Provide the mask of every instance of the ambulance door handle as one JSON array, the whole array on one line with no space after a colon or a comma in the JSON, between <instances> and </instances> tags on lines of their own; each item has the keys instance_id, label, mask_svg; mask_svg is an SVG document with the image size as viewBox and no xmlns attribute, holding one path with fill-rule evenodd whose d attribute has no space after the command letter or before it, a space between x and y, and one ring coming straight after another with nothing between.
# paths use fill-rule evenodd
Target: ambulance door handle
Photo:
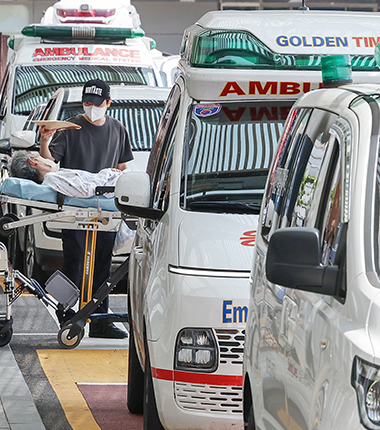
<instances>
[{"instance_id":1,"label":"ambulance door handle","mask_svg":"<svg viewBox=\"0 0 380 430\"><path fill-rule=\"evenodd\" d=\"M133 249L134 258L139 262L143 260L145 254L142 246L135 246Z\"/></svg>"}]
</instances>

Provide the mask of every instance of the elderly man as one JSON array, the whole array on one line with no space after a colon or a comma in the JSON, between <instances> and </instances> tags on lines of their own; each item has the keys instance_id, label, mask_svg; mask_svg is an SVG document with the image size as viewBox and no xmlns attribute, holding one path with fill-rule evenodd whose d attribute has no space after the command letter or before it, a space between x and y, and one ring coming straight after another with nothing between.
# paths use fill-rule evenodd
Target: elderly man
<instances>
[{"instance_id":1,"label":"elderly man","mask_svg":"<svg viewBox=\"0 0 380 430\"><path fill-rule=\"evenodd\" d=\"M122 172L118 169L110 168L103 169L97 173L93 173L82 170L72 169L61 169L57 170L57 165L52 161L26 151L18 151L11 158L9 170L11 176L32 180L37 183L45 185L62 194L74 197L86 198L95 195L95 189L99 186L114 186L118 178Z\"/></svg>"}]
</instances>

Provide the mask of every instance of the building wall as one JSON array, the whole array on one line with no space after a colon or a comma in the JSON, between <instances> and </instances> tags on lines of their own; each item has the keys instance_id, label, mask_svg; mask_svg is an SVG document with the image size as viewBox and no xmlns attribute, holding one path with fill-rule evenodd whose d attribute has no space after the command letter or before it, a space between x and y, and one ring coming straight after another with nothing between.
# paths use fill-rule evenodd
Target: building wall
<instances>
[{"instance_id":1,"label":"building wall","mask_svg":"<svg viewBox=\"0 0 380 430\"><path fill-rule=\"evenodd\" d=\"M219 1L196 2L186 1L131 1L140 15L142 26L147 35L155 39L157 43L157 49L167 52L177 54L179 51L182 35L185 28L192 24L204 14L209 11L218 9ZM18 0L4 4L0 3L0 31L4 34L12 34L20 32L24 26L33 23L39 23L45 10L56 2L53 0Z\"/></svg>"},{"instance_id":2,"label":"building wall","mask_svg":"<svg viewBox=\"0 0 380 430\"><path fill-rule=\"evenodd\" d=\"M158 49L175 54L179 52L180 45L184 29L196 22L202 16L207 12L213 10L217 10L219 1L199 3L191 2L150 1L132 1L141 17L142 27L145 31L147 36L149 36L156 40Z\"/></svg>"}]
</instances>

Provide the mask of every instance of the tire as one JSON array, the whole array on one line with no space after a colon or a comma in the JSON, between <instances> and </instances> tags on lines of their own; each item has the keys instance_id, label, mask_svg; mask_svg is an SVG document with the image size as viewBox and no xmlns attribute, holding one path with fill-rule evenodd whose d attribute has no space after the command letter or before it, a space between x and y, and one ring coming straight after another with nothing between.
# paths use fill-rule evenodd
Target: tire
<instances>
[{"instance_id":1,"label":"tire","mask_svg":"<svg viewBox=\"0 0 380 430\"><path fill-rule=\"evenodd\" d=\"M145 342L145 362L144 395L144 406L143 410L144 418L144 423L143 430L164 430L159 418L154 391L151 369L148 349L146 339Z\"/></svg>"},{"instance_id":2,"label":"tire","mask_svg":"<svg viewBox=\"0 0 380 430\"><path fill-rule=\"evenodd\" d=\"M127 400L127 404L129 411L133 414L139 414L143 413L144 405L144 373L140 365L136 350L134 339L133 328L130 328L129 345L128 385L127 387L128 393Z\"/></svg>"},{"instance_id":3,"label":"tire","mask_svg":"<svg viewBox=\"0 0 380 430\"><path fill-rule=\"evenodd\" d=\"M0 334L0 347L6 346L10 341L12 337L13 331L13 329L11 328L5 332Z\"/></svg>"},{"instance_id":4,"label":"tire","mask_svg":"<svg viewBox=\"0 0 380 430\"><path fill-rule=\"evenodd\" d=\"M251 406L249 412L247 425L245 426L245 430L256 430L256 427L254 419L253 410L253 406Z\"/></svg>"},{"instance_id":5,"label":"tire","mask_svg":"<svg viewBox=\"0 0 380 430\"><path fill-rule=\"evenodd\" d=\"M18 232L17 230L15 233L8 238L8 257L10 261L12 264L13 269L16 269L22 271L22 259L23 261L22 251L20 247Z\"/></svg>"},{"instance_id":6,"label":"tire","mask_svg":"<svg viewBox=\"0 0 380 430\"><path fill-rule=\"evenodd\" d=\"M80 333L72 338L73 339L68 339L67 337L72 326L72 325L66 323L59 331L57 336L60 346L66 349L72 349L78 346L82 339L84 335L84 329L82 329Z\"/></svg>"},{"instance_id":7,"label":"tire","mask_svg":"<svg viewBox=\"0 0 380 430\"><path fill-rule=\"evenodd\" d=\"M25 227L25 236L24 238L25 250L23 254L23 272L26 277L36 279L40 285L44 285L46 279L46 275L43 271L40 265L39 266L36 260L35 241L33 226L34 225L30 225Z\"/></svg>"}]
</instances>

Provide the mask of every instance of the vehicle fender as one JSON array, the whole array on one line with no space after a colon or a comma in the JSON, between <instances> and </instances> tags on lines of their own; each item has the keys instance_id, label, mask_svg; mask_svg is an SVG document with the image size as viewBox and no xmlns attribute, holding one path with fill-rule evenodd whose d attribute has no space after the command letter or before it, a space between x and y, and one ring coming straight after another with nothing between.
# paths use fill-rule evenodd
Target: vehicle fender
<instances>
[{"instance_id":1,"label":"vehicle fender","mask_svg":"<svg viewBox=\"0 0 380 430\"><path fill-rule=\"evenodd\" d=\"M147 339L151 341L156 341L160 338L163 328L164 321L166 318L165 314L167 311L167 305L165 295L165 283L168 282L167 269L166 267L161 267L158 272L157 271L150 285L145 294L145 301L144 299L145 307L144 314L147 316L146 321L146 329Z\"/></svg>"},{"instance_id":2,"label":"vehicle fender","mask_svg":"<svg viewBox=\"0 0 380 430\"><path fill-rule=\"evenodd\" d=\"M355 390L350 383L340 372L326 368L321 371L315 385L309 420L309 428L321 430L329 430L333 428L336 430L357 429L361 428L356 396Z\"/></svg>"}]
</instances>

